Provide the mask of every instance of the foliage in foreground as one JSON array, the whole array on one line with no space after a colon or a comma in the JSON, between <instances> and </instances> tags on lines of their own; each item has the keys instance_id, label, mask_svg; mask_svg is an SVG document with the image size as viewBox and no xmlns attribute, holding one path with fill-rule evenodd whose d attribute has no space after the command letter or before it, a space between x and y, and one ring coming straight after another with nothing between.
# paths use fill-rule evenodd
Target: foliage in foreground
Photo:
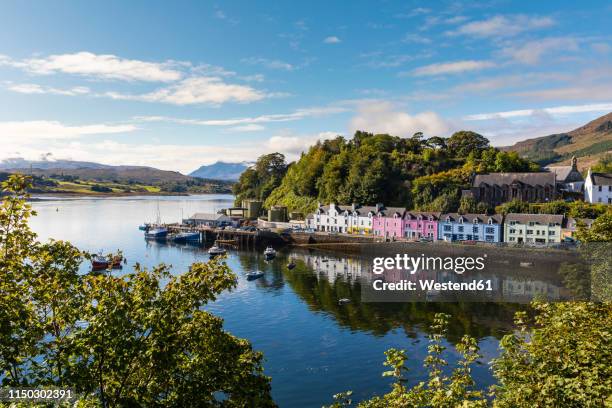
<instances>
[{"instance_id":1,"label":"foliage in foreground","mask_svg":"<svg viewBox=\"0 0 612 408\"><path fill-rule=\"evenodd\" d=\"M270 379L263 374L261 353L253 351L248 341L234 337L223 329L223 320L201 308L225 290L235 288L236 278L224 262L195 263L181 276L171 275L168 266L161 265L149 271L136 266L133 272L116 278L108 273L97 275L79 275L79 265L87 256L67 242L54 241L44 244L37 242L35 234L28 228L27 221L34 213L26 202L27 179L22 176L13 176L2 186L8 194L0 207L0 381L3 386L53 386L74 388L80 395L83 406L115 407L120 406L274 406L270 393Z\"/></svg>"},{"instance_id":2,"label":"foliage in foreground","mask_svg":"<svg viewBox=\"0 0 612 408\"><path fill-rule=\"evenodd\" d=\"M386 352L387 359L384 364L392 369L384 372L382 376L392 376L395 380L389 393L358 403L361 408L406 407L497 407L501 408L562 407L597 407L612 406L612 307L609 303L572 302L550 304L537 302L532 305L536 316L531 320L525 312L518 312L515 319L516 331L503 337L500 343L501 355L492 362L493 372L499 383L487 391L475 389L471 371L472 364L480 357L476 340L466 334L456 346L456 350L460 356L457 366L449 373L446 361L440 356L445 349L441 341L450 316L442 314L436 315L424 366L429 373L429 378L411 387L407 386L405 378L407 355L404 350L391 349ZM351 391L334 395L335 402L330 408L352 406Z\"/></svg>"}]
</instances>

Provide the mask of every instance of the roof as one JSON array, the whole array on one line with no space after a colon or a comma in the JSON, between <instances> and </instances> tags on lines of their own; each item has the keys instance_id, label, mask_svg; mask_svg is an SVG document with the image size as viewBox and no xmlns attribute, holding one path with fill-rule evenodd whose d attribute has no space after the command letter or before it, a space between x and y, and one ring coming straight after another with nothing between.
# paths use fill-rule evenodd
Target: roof
<instances>
[{"instance_id":1,"label":"roof","mask_svg":"<svg viewBox=\"0 0 612 408\"><path fill-rule=\"evenodd\" d=\"M411 211L407 211L404 217L406 219L417 219L419 215L420 216L425 219L427 219L431 216L434 220L438 220L440 217L441 212L427 212Z\"/></svg>"},{"instance_id":2,"label":"roof","mask_svg":"<svg viewBox=\"0 0 612 408\"><path fill-rule=\"evenodd\" d=\"M405 213L406 209L401 207L383 207L383 208L379 210L378 214L380 214L384 216L391 216L396 213L402 215Z\"/></svg>"},{"instance_id":3,"label":"roof","mask_svg":"<svg viewBox=\"0 0 612 408\"><path fill-rule=\"evenodd\" d=\"M595 220L594 219L582 218L575 218L569 217L567 220L567 228L574 229L577 227L577 223L581 223L585 225L588 228L590 228L592 224Z\"/></svg>"},{"instance_id":4,"label":"roof","mask_svg":"<svg viewBox=\"0 0 612 408\"><path fill-rule=\"evenodd\" d=\"M375 214L377 209L376 208L375 206L358 206L355 210L356 213L360 215L364 215L370 213L370 212L374 214ZM350 207L349 210L351 210Z\"/></svg>"},{"instance_id":5,"label":"roof","mask_svg":"<svg viewBox=\"0 0 612 408\"><path fill-rule=\"evenodd\" d=\"M489 185L507 185L517 181L521 183L534 186L535 185L547 185L545 184L555 185L555 172L532 172L530 173L497 173L479 174L475 176L472 185L474 187L478 187L483 183Z\"/></svg>"},{"instance_id":6,"label":"roof","mask_svg":"<svg viewBox=\"0 0 612 408\"><path fill-rule=\"evenodd\" d=\"M215 221L221 219L226 218L228 217L224 214L202 213L196 213L189 217L190 220L211 220Z\"/></svg>"},{"instance_id":7,"label":"roof","mask_svg":"<svg viewBox=\"0 0 612 408\"><path fill-rule=\"evenodd\" d=\"M581 173L572 166L550 166L545 168L547 170L555 173L558 182L569 182L582 181L584 180Z\"/></svg>"},{"instance_id":8,"label":"roof","mask_svg":"<svg viewBox=\"0 0 612 408\"><path fill-rule=\"evenodd\" d=\"M542 214L525 214L511 213L506 215L506 223L513 221L522 224L526 224L530 222L533 222L541 224L557 224L561 225L563 221L564 215Z\"/></svg>"},{"instance_id":9,"label":"roof","mask_svg":"<svg viewBox=\"0 0 612 408\"><path fill-rule=\"evenodd\" d=\"M488 215L484 214L469 214L449 213L445 213L440 215L440 220L444 221L449 217L451 222L458 222L461 217L467 222L472 223L474 219L478 219L478 223L487 223L488 225L490 219L495 224L501 224L503 217L501 214Z\"/></svg>"},{"instance_id":10,"label":"roof","mask_svg":"<svg viewBox=\"0 0 612 408\"><path fill-rule=\"evenodd\" d=\"M612 185L612 173L591 173L591 178L594 185Z\"/></svg>"}]
</instances>

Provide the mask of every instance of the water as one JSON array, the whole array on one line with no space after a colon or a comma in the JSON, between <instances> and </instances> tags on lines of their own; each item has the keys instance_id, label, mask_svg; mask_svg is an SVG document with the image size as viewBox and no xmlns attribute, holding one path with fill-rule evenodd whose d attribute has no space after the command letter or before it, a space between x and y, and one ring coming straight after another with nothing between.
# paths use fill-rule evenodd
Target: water
<instances>
[{"instance_id":1,"label":"water","mask_svg":"<svg viewBox=\"0 0 612 408\"><path fill-rule=\"evenodd\" d=\"M233 334L251 341L255 349L264 352L265 373L272 377L272 390L275 401L282 407L314 407L330 403L334 393L353 389L356 400L387 392L390 380L382 377L384 351L392 347L405 349L409 357L409 379L411 384L424 379L426 374L421 365L427 349L427 330L433 316L439 310L453 315L448 336L449 343L456 342L465 332L477 337L484 357L475 368L473 374L479 386L487 386L495 382L487 362L497 355L498 339L511 328L512 314L522 306L514 304L478 303L361 303L359 293L363 262L358 258L298 249L282 249L274 261L266 263L259 252L230 250L227 262L239 278L237 290L224 294L207 308L225 319L225 327ZM233 199L230 195L204 195L184 197L143 197L59 199L32 202L38 214L30 224L41 240L52 238L70 241L81 249L91 252L121 250L131 266L135 261L149 268L160 263L171 264L175 274L185 271L191 263L208 259L206 252L199 247L146 243L138 226L146 221L155 221L158 213L163 222L175 222L196 212L214 212L220 208L231 206ZM266 276L255 281L247 281L244 274L255 270L263 270ZM285 267L289 258L297 259L297 267L290 272ZM341 306L337 303L339 298L349 298L353 302ZM452 361L457 357L450 351L445 354Z\"/></svg>"}]
</instances>

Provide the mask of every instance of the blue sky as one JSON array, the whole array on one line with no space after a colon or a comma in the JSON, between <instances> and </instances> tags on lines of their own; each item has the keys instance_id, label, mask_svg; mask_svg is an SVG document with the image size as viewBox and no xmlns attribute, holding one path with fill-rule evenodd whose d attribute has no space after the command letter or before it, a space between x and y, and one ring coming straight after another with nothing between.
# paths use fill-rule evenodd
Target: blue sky
<instances>
[{"instance_id":1,"label":"blue sky","mask_svg":"<svg viewBox=\"0 0 612 408\"><path fill-rule=\"evenodd\" d=\"M14 157L89 160L112 164L141 164L185 172L218 160L232 161L253 160L260 154L278 150L292 159L313 142L339 134L350 136L356 129L410 136L417 131L445 137L462 128L479 131L497 145L571 129L612 110L612 5L607 1L507 2L314 1L304 2L162 2L142 1L68 2L21 2L3 2L0 20L0 158Z\"/></svg>"}]
</instances>

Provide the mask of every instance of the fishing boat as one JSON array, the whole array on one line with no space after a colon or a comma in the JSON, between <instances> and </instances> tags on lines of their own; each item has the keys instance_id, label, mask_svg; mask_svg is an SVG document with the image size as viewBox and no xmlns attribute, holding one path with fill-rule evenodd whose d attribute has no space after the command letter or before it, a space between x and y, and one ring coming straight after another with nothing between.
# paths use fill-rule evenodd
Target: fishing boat
<instances>
[{"instance_id":1,"label":"fishing boat","mask_svg":"<svg viewBox=\"0 0 612 408\"><path fill-rule=\"evenodd\" d=\"M264 274L263 272L259 271L254 271L256 272L251 272L247 273L247 280L254 280L259 278L263 276Z\"/></svg>"},{"instance_id":2,"label":"fishing boat","mask_svg":"<svg viewBox=\"0 0 612 408\"><path fill-rule=\"evenodd\" d=\"M172 240L177 243L199 242L200 240L200 233L198 232L184 232L174 235Z\"/></svg>"},{"instance_id":3,"label":"fishing boat","mask_svg":"<svg viewBox=\"0 0 612 408\"><path fill-rule=\"evenodd\" d=\"M228 252L223 248L219 247L215 245L216 246L212 246L208 251L208 253L212 258L212 256L216 256L225 254Z\"/></svg>"},{"instance_id":4,"label":"fishing boat","mask_svg":"<svg viewBox=\"0 0 612 408\"><path fill-rule=\"evenodd\" d=\"M157 226L146 231L145 232L145 238L148 239L161 240L166 239L167 235L168 235L168 231L166 228Z\"/></svg>"},{"instance_id":5,"label":"fishing boat","mask_svg":"<svg viewBox=\"0 0 612 408\"><path fill-rule=\"evenodd\" d=\"M264 254L264 255L267 259L271 259L275 257L276 256L276 252L273 247L269 246L265 249Z\"/></svg>"},{"instance_id":6,"label":"fishing boat","mask_svg":"<svg viewBox=\"0 0 612 408\"><path fill-rule=\"evenodd\" d=\"M109 260L105 257L100 254L95 256L94 256L91 261L92 265L92 270L95 271L100 271L108 269L109 265Z\"/></svg>"}]
</instances>

